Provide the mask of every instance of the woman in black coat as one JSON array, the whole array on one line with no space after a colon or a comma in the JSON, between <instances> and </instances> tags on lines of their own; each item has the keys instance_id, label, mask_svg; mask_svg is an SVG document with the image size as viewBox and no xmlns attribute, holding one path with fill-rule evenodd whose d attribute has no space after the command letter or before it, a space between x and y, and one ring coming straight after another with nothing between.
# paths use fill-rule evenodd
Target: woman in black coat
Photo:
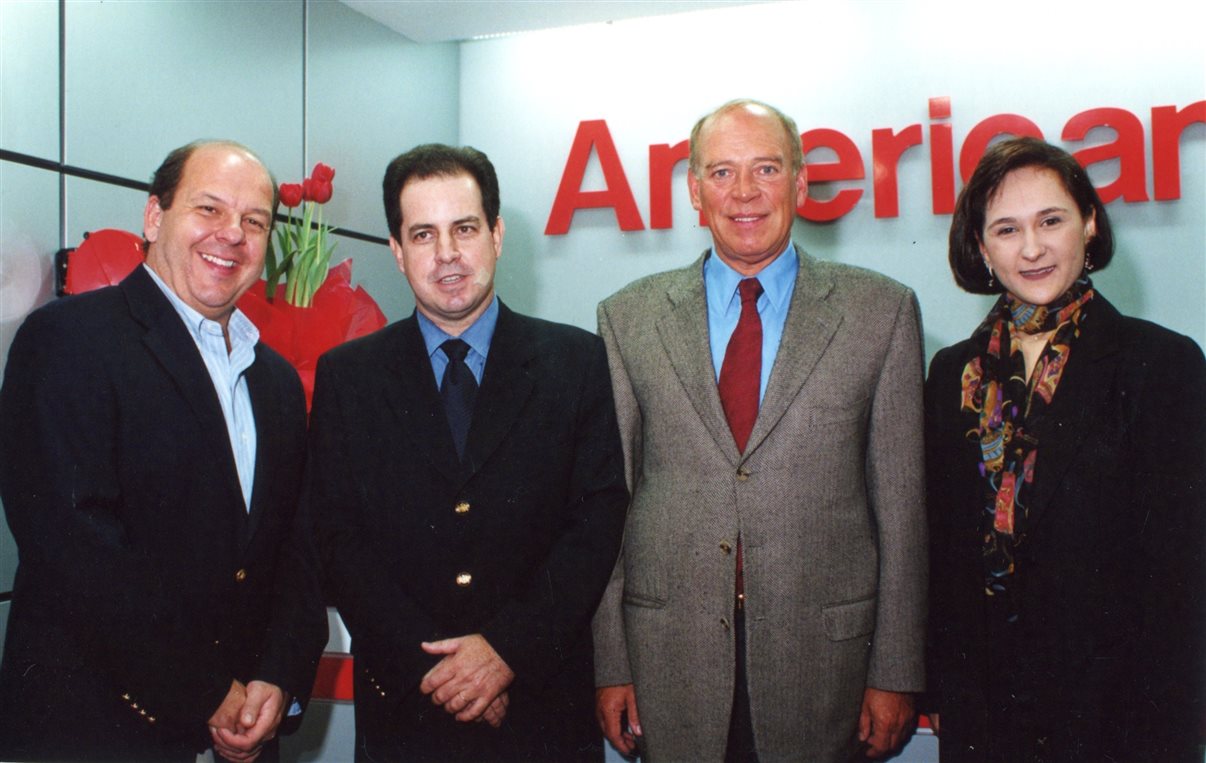
<instances>
[{"instance_id":1,"label":"woman in black coat","mask_svg":"<svg viewBox=\"0 0 1206 763\"><path fill-rule=\"evenodd\" d=\"M926 385L926 437L931 546L930 688L943 761L1202 760L1199 743L1203 712L1203 558L1206 498L1206 360L1193 340L1146 321L1122 316L1094 287L1088 275L1108 264L1114 247L1107 213L1085 173L1072 156L1037 139L1021 138L998 143L986 153L959 198L950 236L950 262L957 282L966 292L1002 295L972 337L936 354Z\"/></svg>"}]
</instances>

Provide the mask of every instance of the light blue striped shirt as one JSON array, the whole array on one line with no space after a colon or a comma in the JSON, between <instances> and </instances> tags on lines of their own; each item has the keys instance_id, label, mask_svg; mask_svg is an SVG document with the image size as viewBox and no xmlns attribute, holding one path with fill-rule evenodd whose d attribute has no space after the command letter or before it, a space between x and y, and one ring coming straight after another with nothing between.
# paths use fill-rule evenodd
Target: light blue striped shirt
<instances>
[{"instance_id":1,"label":"light blue striped shirt","mask_svg":"<svg viewBox=\"0 0 1206 763\"><path fill-rule=\"evenodd\" d=\"M236 308L227 323L231 348L228 354L222 324L206 318L187 304L149 267L143 264L147 271L175 308L195 342L211 378L224 416L246 509L249 510L254 477L257 443L254 415L245 373L255 360L255 346L259 338L258 328L244 314Z\"/></svg>"},{"instance_id":2,"label":"light blue striped shirt","mask_svg":"<svg viewBox=\"0 0 1206 763\"><path fill-rule=\"evenodd\" d=\"M762 325L763 341L759 403L764 397L783 333L799 267L799 261L793 244L789 242L786 250L756 275L763 289L763 294L758 298L757 305ZM703 265L708 317L709 339L716 378L718 382L728 343L740 319L741 305L738 284L744 277L718 257L713 249Z\"/></svg>"}]
</instances>

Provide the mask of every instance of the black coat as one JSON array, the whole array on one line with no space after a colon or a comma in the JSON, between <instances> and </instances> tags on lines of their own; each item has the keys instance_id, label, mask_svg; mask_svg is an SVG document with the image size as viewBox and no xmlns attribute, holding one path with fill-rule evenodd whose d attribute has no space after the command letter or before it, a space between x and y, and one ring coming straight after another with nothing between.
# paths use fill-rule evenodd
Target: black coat
<instances>
[{"instance_id":1,"label":"black coat","mask_svg":"<svg viewBox=\"0 0 1206 763\"><path fill-rule=\"evenodd\" d=\"M311 663L300 658L326 639L321 605L310 606L308 624L292 618L303 610L285 611L293 625L270 645L267 636L275 603L286 607L288 583L305 578L285 541L295 515L304 458L305 405L296 372L262 343L247 374L258 436L252 510L246 512L223 415L202 359L181 318L141 266L118 286L54 302L28 316L12 344L0 399L0 494L19 555L0 679L0 759L191 759L209 743L206 723L235 680L267 679L304 698L313 678Z\"/></svg>"},{"instance_id":2,"label":"black coat","mask_svg":"<svg viewBox=\"0 0 1206 763\"><path fill-rule=\"evenodd\" d=\"M932 531L930 685L941 712L941 759L1018 761L1034 760L1201 761L1195 750L1202 716L1204 533L1206 514L1206 362L1194 341L1145 321L1123 317L1099 294L1086 308L1082 335L1072 344L1069 361L1047 415L1030 426L1040 442L1026 539L1016 548L1019 617L1009 624L984 596L980 508L985 500L978 443L966 434L977 426L976 414L960 412L960 384L963 366L980 351L980 343L967 339L934 357L926 387L928 491Z\"/></svg>"},{"instance_id":3,"label":"black coat","mask_svg":"<svg viewBox=\"0 0 1206 763\"><path fill-rule=\"evenodd\" d=\"M501 306L474 412L464 464L458 461L426 349L415 316L331 351L319 361L312 417L307 513L315 525L331 595L351 633L354 662L358 759L569 760L602 756L600 732L593 718L593 679L590 619L617 557L627 502L621 451L604 348L600 339L582 330L520 316ZM506 719L498 731L483 723L459 723L418 690L422 678L438 659L421 651L420 642L480 632L516 674ZM461 572L472 575L469 585L457 585Z\"/></svg>"}]
</instances>

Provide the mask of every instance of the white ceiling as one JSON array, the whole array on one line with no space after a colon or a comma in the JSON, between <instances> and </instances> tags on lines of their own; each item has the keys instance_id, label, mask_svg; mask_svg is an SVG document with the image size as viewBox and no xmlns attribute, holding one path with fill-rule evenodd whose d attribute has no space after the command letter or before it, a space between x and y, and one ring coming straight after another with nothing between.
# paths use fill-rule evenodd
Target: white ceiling
<instances>
[{"instance_id":1,"label":"white ceiling","mask_svg":"<svg viewBox=\"0 0 1206 763\"><path fill-rule=\"evenodd\" d=\"M692 11L752 3L748 0L381 0L341 0L348 6L416 42L425 43L466 40L489 36Z\"/></svg>"}]
</instances>

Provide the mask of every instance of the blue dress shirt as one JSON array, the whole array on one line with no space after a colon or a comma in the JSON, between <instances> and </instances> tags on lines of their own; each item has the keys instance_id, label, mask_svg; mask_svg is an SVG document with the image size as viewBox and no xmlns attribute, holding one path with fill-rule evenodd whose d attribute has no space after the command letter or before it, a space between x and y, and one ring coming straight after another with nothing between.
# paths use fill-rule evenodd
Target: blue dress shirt
<instances>
[{"instance_id":1,"label":"blue dress shirt","mask_svg":"<svg viewBox=\"0 0 1206 763\"><path fill-rule=\"evenodd\" d=\"M793 243L789 242L787 249L756 275L764 291L757 302L763 337L759 403L764 397L781 340L800 264ZM742 307L737 285L744 277L718 257L713 249L703 266L708 318L709 338L715 374L718 382L728 343L737 325Z\"/></svg>"},{"instance_id":2,"label":"blue dress shirt","mask_svg":"<svg viewBox=\"0 0 1206 763\"><path fill-rule=\"evenodd\" d=\"M459 338L467 343L470 349L466 356L465 361L480 386L489 349L496 326L499 312L499 303L496 294L486 311L467 329L458 337L446 333L418 310L415 313L432 367L437 388L440 386L449 360L441 348L442 343L448 339Z\"/></svg>"}]
</instances>

